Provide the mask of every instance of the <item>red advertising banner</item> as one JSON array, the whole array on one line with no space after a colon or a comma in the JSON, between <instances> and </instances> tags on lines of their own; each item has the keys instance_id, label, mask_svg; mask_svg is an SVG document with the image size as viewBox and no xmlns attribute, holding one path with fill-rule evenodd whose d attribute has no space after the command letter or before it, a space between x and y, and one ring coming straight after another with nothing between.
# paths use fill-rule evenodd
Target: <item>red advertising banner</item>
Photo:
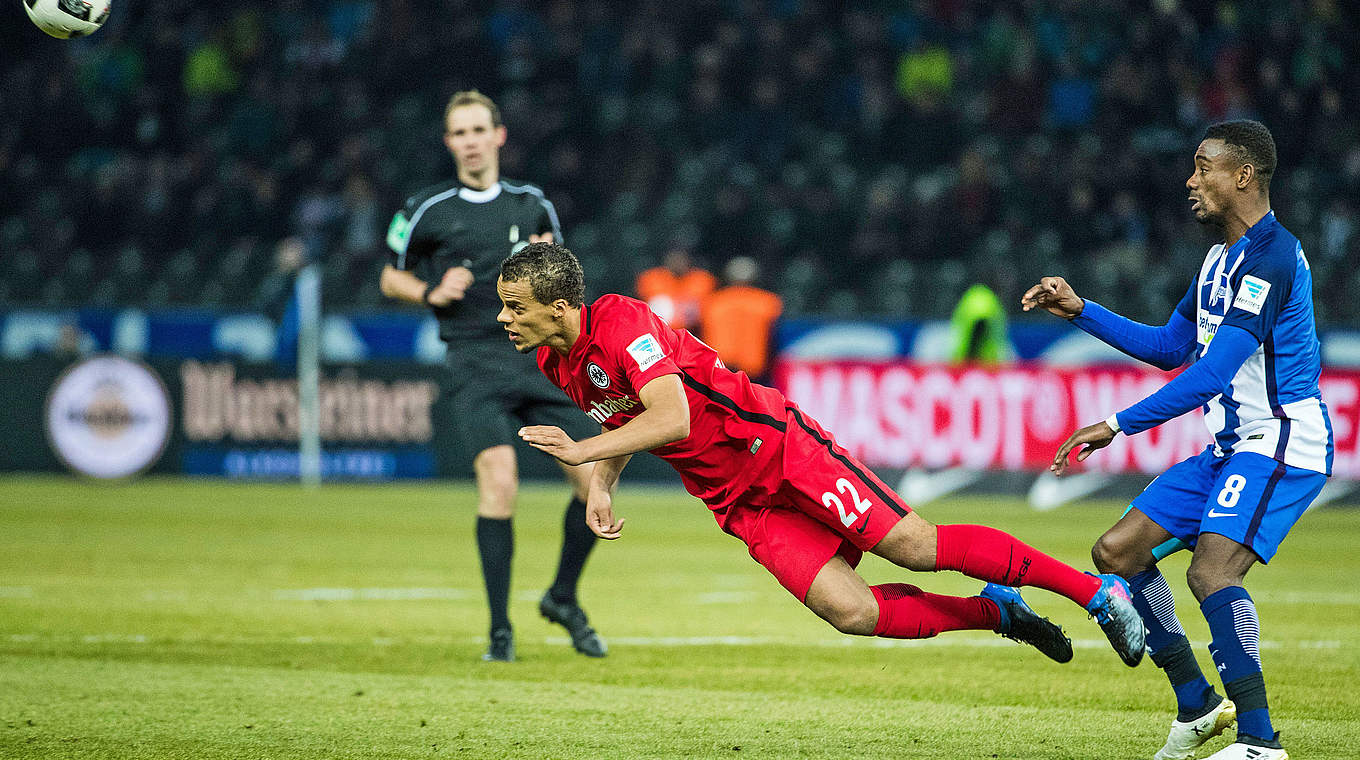
<instances>
[{"instance_id":1,"label":"red advertising banner","mask_svg":"<svg viewBox=\"0 0 1360 760\"><path fill-rule=\"evenodd\" d=\"M901 362L817 361L782 360L774 369L775 385L836 435L837 441L869 466L902 469L911 467L1025 470L1045 470L1058 446L1077 428L1097 422L1150 394L1174 376L1151 369L1119 365L1067 368L1025 365L996 368L960 367ZM1122 436L1077 467L1108 473L1159 473L1175 463L1202 450L1211 440L1197 411L1135 436ZM1324 371L1320 387L1331 418L1335 439L1334 475L1351 479L1360 478L1360 372Z\"/></svg>"}]
</instances>

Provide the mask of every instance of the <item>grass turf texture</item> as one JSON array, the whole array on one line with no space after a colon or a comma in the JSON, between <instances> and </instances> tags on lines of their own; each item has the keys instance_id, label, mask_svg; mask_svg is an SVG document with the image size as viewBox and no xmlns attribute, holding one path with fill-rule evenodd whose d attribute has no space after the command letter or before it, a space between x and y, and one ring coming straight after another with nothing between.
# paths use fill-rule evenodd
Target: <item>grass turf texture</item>
<instances>
[{"instance_id":1,"label":"grass turf texture","mask_svg":"<svg viewBox=\"0 0 1360 760\"><path fill-rule=\"evenodd\" d=\"M1078 607L1039 589L1026 592L1031 605L1063 624L1078 646L1074 663L1056 665L1030 649L984 633L955 633L908 644L841 636L790 598L696 502L678 491L623 486L615 506L629 521L622 540L597 546L582 587L583 604L612 649L609 658L594 661L573 653L563 630L537 617L536 598L553 577L565 494L561 488L525 487L517 518L512 610L520 662L484 664L486 616L473 542L474 491L466 484L331 486L310 494L294 487L164 479L107 485L73 479L0 478L0 758L95 758L761 757L1146 758L1160 745L1173 712L1164 676L1149 664L1127 670ZM1259 605L1269 692L1279 727L1294 758L1351 758L1360 744L1360 592L1353 583L1360 567L1360 513L1324 508L1303 518L1270 568L1255 568L1248 582ZM1090 542L1120 513L1121 503L1091 502L1040 515L1006 498L972 498L931 505L921 512L934 522L981 522L1001 527L1084 569ZM871 582L908 581L937 592L973 594L981 585L956 574L912 574L868 557L861 568ZM1201 663L1210 674L1207 629L1183 583L1184 552L1162 563Z\"/></svg>"}]
</instances>

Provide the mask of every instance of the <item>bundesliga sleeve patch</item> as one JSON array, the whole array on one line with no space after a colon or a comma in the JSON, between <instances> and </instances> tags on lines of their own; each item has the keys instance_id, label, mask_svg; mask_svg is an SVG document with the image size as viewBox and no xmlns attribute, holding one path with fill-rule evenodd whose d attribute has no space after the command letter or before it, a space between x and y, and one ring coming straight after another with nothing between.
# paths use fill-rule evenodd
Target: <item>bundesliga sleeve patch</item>
<instances>
[{"instance_id":1,"label":"bundesliga sleeve patch","mask_svg":"<svg viewBox=\"0 0 1360 760\"><path fill-rule=\"evenodd\" d=\"M1256 315L1260 314L1271 286L1269 282L1250 275L1245 275L1232 307L1242 309Z\"/></svg>"},{"instance_id":2,"label":"bundesliga sleeve patch","mask_svg":"<svg viewBox=\"0 0 1360 760\"><path fill-rule=\"evenodd\" d=\"M644 370L663 358L665 354L656 338L649 333L636 338L626 349L628 353L637 363L640 370Z\"/></svg>"}]
</instances>

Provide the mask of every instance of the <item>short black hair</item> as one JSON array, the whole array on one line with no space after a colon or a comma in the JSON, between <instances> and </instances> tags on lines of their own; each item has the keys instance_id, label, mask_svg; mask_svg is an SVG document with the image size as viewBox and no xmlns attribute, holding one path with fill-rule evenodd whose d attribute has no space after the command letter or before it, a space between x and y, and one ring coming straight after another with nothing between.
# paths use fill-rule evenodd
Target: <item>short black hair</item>
<instances>
[{"instance_id":1,"label":"short black hair","mask_svg":"<svg viewBox=\"0 0 1360 760\"><path fill-rule=\"evenodd\" d=\"M1268 190L1271 178L1277 166L1277 158L1276 145L1270 132L1264 124L1253 120L1233 120L1214 124L1208 127L1203 139L1221 139L1242 164L1250 164L1254 167L1262 192Z\"/></svg>"},{"instance_id":2,"label":"short black hair","mask_svg":"<svg viewBox=\"0 0 1360 760\"><path fill-rule=\"evenodd\" d=\"M500 269L500 279L509 282L528 282L535 299L542 304L550 304L559 299L566 300L569 306L580 307L584 301L585 292L583 271L578 260L570 250L559 244L548 242L536 242L513 253L502 262Z\"/></svg>"}]
</instances>

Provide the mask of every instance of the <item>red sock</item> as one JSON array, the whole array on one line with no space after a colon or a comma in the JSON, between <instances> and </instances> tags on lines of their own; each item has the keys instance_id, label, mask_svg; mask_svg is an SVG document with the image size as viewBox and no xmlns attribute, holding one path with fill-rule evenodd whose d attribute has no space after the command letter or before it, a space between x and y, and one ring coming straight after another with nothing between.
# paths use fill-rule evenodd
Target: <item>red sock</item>
<instances>
[{"instance_id":1,"label":"red sock","mask_svg":"<svg viewBox=\"0 0 1360 760\"><path fill-rule=\"evenodd\" d=\"M1100 587L1101 581L1051 557L999 530L982 525L939 525L937 529L936 570L955 570L977 579L1013 586L1034 586L1058 593L1083 606L1090 602Z\"/></svg>"},{"instance_id":2,"label":"red sock","mask_svg":"<svg viewBox=\"0 0 1360 760\"><path fill-rule=\"evenodd\" d=\"M956 597L931 594L909 584L884 584L870 587L879 604L879 618L872 635L889 638L912 639L929 638L947 630L995 630L1000 622L999 612L995 602L979 597Z\"/></svg>"}]
</instances>

